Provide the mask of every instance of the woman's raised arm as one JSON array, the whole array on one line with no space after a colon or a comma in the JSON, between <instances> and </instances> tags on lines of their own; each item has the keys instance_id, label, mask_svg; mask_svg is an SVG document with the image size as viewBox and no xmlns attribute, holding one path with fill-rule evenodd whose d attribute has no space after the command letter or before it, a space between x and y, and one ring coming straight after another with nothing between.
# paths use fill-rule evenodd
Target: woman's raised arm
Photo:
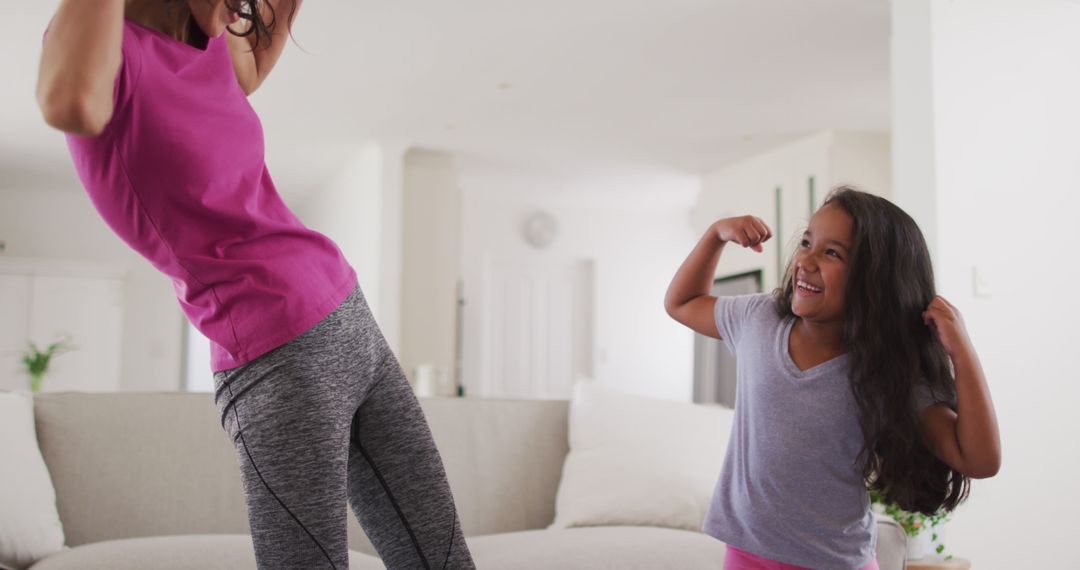
<instances>
[{"instance_id":1,"label":"woman's raised arm","mask_svg":"<svg viewBox=\"0 0 1080 570\"><path fill-rule=\"evenodd\" d=\"M122 61L121 50L123 30L124 0L62 0L50 25L43 46L36 93L38 103L46 123L62 131L83 135L98 135L112 118L114 83Z\"/></svg>"},{"instance_id":2,"label":"woman's raised arm","mask_svg":"<svg viewBox=\"0 0 1080 570\"><path fill-rule=\"evenodd\" d=\"M250 95L261 86L277 62L290 36L292 25L301 7L302 0L264 0L262 9L264 17L269 18L272 12L275 26L271 30L270 45L254 46L255 34L244 37L228 35L229 46L234 68L238 81L246 94Z\"/></svg>"}]
</instances>

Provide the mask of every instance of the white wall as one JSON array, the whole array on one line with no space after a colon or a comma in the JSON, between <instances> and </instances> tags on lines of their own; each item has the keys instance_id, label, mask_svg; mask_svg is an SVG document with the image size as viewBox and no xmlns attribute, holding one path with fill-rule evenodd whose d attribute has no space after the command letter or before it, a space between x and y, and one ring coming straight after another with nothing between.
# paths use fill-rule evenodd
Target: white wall
<instances>
[{"instance_id":1,"label":"white wall","mask_svg":"<svg viewBox=\"0 0 1080 570\"><path fill-rule=\"evenodd\" d=\"M452 378L456 360L455 355L457 292L462 266L462 196L453 155L434 151L412 149L405 154L403 198L401 303L401 349L399 357L406 373L411 379L417 364L433 365Z\"/></svg>"},{"instance_id":2,"label":"white wall","mask_svg":"<svg viewBox=\"0 0 1080 570\"><path fill-rule=\"evenodd\" d=\"M916 219L937 241L937 271L940 291L962 310L970 334L984 365L998 414L1003 446L1003 466L996 478L974 482L971 498L947 525L944 539L951 553L971 559L979 570L1077 567L1075 541L1080 532L1080 492L1075 482L1080 463L1075 438L1080 432L1080 375L1073 359L1080 302L1076 292L1080 271L1069 253L1075 249L1075 221L1080 211L1080 77L1076 71L1080 55L1080 3L1035 0L952 1L940 0L907 0L893 3L895 61L908 62L894 67L894 106L896 117L896 190L906 204L916 204ZM971 280L976 267L985 275L991 296L976 297ZM932 54L930 78L915 63L927 64L927 53Z\"/></svg>"},{"instance_id":3,"label":"white wall","mask_svg":"<svg viewBox=\"0 0 1080 570\"><path fill-rule=\"evenodd\" d=\"M131 391L176 390L180 388L182 353L181 342L184 319L170 281L116 237L101 219L80 186L60 189L26 188L0 188L0 241L6 242L5 256L105 262L126 269L120 390Z\"/></svg>"},{"instance_id":4,"label":"white wall","mask_svg":"<svg viewBox=\"0 0 1080 570\"><path fill-rule=\"evenodd\" d=\"M690 400L692 392L692 333L669 318L663 308L663 298L672 275L698 239L688 225L690 205L700 186L696 177L659 173L613 172L610 176L560 175L463 159L459 164L464 203L463 270L466 300L479 286L485 256L557 263L583 259L595 259L594 312L594 374L596 379L635 393L669 399ZM546 250L538 251L522 241L520 227L526 215L536 209L550 212L559 220L559 236ZM471 303L466 305L465 354L466 377L478 362L477 344L480 334Z\"/></svg>"},{"instance_id":5,"label":"white wall","mask_svg":"<svg viewBox=\"0 0 1080 570\"><path fill-rule=\"evenodd\" d=\"M393 144L370 142L357 149L335 177L323 188L306 197L293 209L305 225L324 234L337 243L346 258L355 269L366 299L391 347L398 347L401 256L401 197L403 148Z\"/></svg>"},{"instance_id":6,"label":"white wall","mask_svg":"<svg viewBox=\"0 0 1080 570\"><path fill-rule=\"evenodd\" d=\"M349 263L357 270L359 282L371 307L378 307L379 295L378 271L373 271L380 263L379 237L382 201L382 149L376 143L368 143L359 148L325 187L307 196L295 209L295 213L305 225L324 234L336 243Z\"/></svg>"},{"instance_id":7,"label":"white wall","mask_svg":"<svg viewBox=\"0 0 1080 570\"><path fill-rule=\"evenodd\" d=\"M380 234L377 242L382 254L378 267L379 293L380 301L375 314L382 332L393 350L400 354L401 338L400 308L402 301L403 244L404 158L408 150L407 145L398 141L381 140L379 144L382 151L382 201L380 211L381 219Z\"/></svg>"},{"instance_id":8,"label":"white wall","mask_svg":"<svg viewBox=\"0 0 1080 570\"><path fill-rule=\"evenodd\" d=\"M887 197L891 193L888 136L883 134L824 130L707 174L703 179L701 193L693 210L692 221L695 231L700 232L717 219L742 215L754 215L765 221L774 231L774 238L764 245L761 253L739 247L726 247L717 270L718 277L762 269L765 291L775 288L796 242L808 223L812 210L822 202L832 187L841 184L853 184L868 192ZM778 187L782 189L781 213L782 227L777 224L775 195ZM813 176L815 205L810 203L809 181ZM777 263L778 249L781 255L781 264Z\"/></svg>"},{"instance_id":9,"label":"white wall","mask_svg":"<svg viewBox=\"0 0 1080 570\"><path fill-rule=\"evenodd\" d=\"M841 131L832 131L832 142L830 146L827 184L817 189L817 199L818 205L824 200L830 188L840 185L853 185L868 192L887 198L892 196L891 148L889 135L885 133L876 133Z\"/></svg>"},{"instance_id":10,"label":"white wall","mask_svg":"<svg viewBox=\"0 0 1080 570\"><path fill-rule=\"evenodd\" d=\"M932 3L926 0L891 1L891 74L892 108L891 125L894 202L918 221L926 239L933 258L937 258L937 219L935 167L934 106L932 93L934 72L931 21Z\"/></svg>"}]
</instances>

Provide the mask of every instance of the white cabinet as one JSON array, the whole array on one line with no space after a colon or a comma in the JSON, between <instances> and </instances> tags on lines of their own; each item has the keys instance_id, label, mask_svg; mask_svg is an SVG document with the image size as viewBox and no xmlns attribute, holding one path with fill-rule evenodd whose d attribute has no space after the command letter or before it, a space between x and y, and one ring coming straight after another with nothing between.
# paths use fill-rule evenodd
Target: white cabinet
<instances>
[{"instance_id":1,"label":"white cabinet","mask_svg":"<svg viewBox=\"0 0 1080 570\"><path fill-rule=\"evenodd\" d=\"M53 357L42 385L42 391L114 391L119 388L122 341L124 271L118 268L72 261L0 258L0 390L27 389L29 380L21 359L31 341L41 348L65 335L76 348Z\"/></svg>"}]
</instances>

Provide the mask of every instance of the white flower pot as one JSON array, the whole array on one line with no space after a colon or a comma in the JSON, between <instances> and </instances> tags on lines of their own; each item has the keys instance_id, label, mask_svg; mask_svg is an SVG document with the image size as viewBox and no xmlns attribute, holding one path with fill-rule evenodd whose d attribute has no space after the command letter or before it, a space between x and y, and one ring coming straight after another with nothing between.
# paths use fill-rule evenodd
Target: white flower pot
<instances>
[{"instance_id":1,"label":"white flower pot","mask_svg":"<svg viewBox=\"0 0 1080 570\"><path fill-rule=\"evenodd\" d=\"M942 543L942 533L943 529L940 525L934 529L929 527L921 529L917 535L913 537L908 537L906 559L913 560L937 555L936 549L938 545ZM937 541L933 540L935 533L937 536Z\"/></svg>"}]
</instances>

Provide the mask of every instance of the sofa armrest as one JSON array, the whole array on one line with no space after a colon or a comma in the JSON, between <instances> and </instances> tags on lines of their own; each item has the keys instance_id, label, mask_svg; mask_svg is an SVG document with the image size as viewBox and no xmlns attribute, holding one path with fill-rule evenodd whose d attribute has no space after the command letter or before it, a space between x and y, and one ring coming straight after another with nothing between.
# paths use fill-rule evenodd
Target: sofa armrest
<instances>
[{"instance_id":1,"label":"sofa armrest","mask_svg":"<svg viewBox=\"0 0 1080 570\"><path fill-rule=\"evenodd\" d=\"M880 570L904 570L906 561L907 537L902 527L894 519L884 514L875 514L877 525L877 560Z\"/></svg>"}]
</instances>

